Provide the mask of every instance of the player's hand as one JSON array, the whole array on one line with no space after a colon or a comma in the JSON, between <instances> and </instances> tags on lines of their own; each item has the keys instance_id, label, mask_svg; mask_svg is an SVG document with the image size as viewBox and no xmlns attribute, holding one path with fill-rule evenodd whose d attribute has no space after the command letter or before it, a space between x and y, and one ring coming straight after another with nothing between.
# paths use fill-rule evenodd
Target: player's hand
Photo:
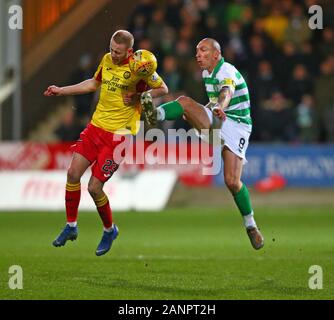
<instances>
[{"instance_id":1,"label":"player's hand","mask_svg":"<svg viewBox=\"0 0 334 320\"><path fill-rule=\"evenodd\" d=\"M123 95L123 101L125 105L133 105L138 103L139 101L139 95L137 93L133 92L130 92Z\"/></svg>"},{"instance_id":2,"label":"player's hand","mask_svg":"<svg viewBox=\"0 0 334 320\"><path fill-rule=\"evenodd\" d=\"M61 95L62 88L61 90L61 88L54 85L47 87L47 90L45 90L44 95L45 96L57 96Z\"/></svg>"},{"instance_id":3,"label":"player's hand","mask_svg":"<svg viewBox=\"0 0 334 320\"><path fill-rule=\"evenodd\" d=\"M220 119L224 121L226 120L226 115L224 111L218 106L214 107L212 110L214 115Z\"/></svg>"}]
</instances>

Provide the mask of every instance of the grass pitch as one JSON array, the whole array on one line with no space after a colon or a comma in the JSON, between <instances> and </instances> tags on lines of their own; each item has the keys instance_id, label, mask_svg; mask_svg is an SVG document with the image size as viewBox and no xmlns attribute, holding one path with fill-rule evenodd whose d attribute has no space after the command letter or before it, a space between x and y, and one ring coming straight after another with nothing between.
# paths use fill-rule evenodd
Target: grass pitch
<instances>
[{"instance_id":1,"label":"grass pitch","mask_svg":"<svg viewBox=\"0 0 334 320\"><path fill-rule=\"evenodd\" d=\"M64 213L0 213L0 299L154 299L291 299L333 299L334 285L334 239L333 235L334 209L331 205L303 208L256 208L256 218L266 240L263 250L255 251L251 246L236 208L208 209L169 209L159 213L132 212L128 213L114 213L114 219L119 228L120 233L110 252L101 257L95 257L95 250L102 233L101 224L97 213L79 213L79 236L77 241L68 243L63 248L54 248L51 243L64 225ZM9 275L8 270L11 265L20 265L23 270L23 290L11 290L8 286ZM323 271L323 290L311 290L308 285L310 276L309 269L311 265L320 265Z\"/></svg>"}]
</instances>

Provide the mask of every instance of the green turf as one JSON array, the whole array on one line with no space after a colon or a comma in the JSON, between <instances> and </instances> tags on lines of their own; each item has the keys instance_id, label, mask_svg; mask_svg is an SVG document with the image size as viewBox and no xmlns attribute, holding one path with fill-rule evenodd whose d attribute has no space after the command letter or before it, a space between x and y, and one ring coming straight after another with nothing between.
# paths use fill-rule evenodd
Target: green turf
<instances>
[{"instance_id":1,"label":"green turf","mask_svg":"<svg viewBox=\"0 0 334 320\"><path fill-rule=\"evenodd\" d=\"M0 213L0 299L7 299L220 299L333 299L334 285L334 239L333 235L334 207L309 208L295 208L257 209L257 218L266 240L265 247L259 251L252 249L241 223L241 218L235 209L212 209L205 212L198 209L169 209L159 213L115 213L114 218L120 228L120 235L107 255L97 258L94 253L101 236L101 226L97 213L81 213L79 223L79 239L75 242L69 242L66 247L55 248L50 244L64 224L64 213ZM11 265L20 265L23 269L23 290L11 290L8 286L9 275L8 270ZM323 270L323 290L309 290L308 281L311 276L308 272L310 265L320 265Z\"/></svg>"}]
</instances>

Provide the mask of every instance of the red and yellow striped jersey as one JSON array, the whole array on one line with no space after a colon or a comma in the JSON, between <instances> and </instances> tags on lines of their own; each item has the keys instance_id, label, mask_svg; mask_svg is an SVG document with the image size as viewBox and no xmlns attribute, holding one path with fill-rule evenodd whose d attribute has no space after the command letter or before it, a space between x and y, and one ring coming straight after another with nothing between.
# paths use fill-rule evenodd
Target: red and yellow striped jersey
<instances>
[{"instance_id":1,"label":"red and yellow striped jersey","mask_svg":"<svg viewBox=\"0 0 334 320\"><path fill-rule=\"evenodd\" d=\"M106 53L102 59L95 73L94 78L101 83L101 89L99 101L91 121L92 124L107 131L119 134L131 134L135 135L139 130L139 124L141 109L140 104L134 105L125 105L123 101L123 95L132 92L141 92L151 88L157 88L161 86L162 80L160 76L156 73L146 78L141 78L130 72L128 61L126 61L121 65L117 65L113 64L110 53Z\"/></svg>"}]
</instances>

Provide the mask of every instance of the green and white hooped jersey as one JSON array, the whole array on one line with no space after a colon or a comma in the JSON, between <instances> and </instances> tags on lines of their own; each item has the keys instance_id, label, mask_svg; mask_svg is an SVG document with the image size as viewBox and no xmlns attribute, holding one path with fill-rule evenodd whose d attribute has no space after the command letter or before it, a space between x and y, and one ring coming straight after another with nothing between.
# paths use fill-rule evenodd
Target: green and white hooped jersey
<instances>
[{"instance_id":1,"label":"green and white hooped jersey","mask_svg":"<svg viewBox=\"0 0 334 320\"><path fill-rule=\"evenodd\" d=\"M224 61L223 57L213 70L211 74L206 70L203 71L202 75L205 85L207 94L210 101L214 104L218 102L218 98L223 87L227 86L231 88L233 95L228 107L224 111L227 117L235 121L243 123L248 125L252 125L252 120L250 114L250 98L247 85L243 77L237 69L232 65Z\"/></svg>"}]
</instances>

